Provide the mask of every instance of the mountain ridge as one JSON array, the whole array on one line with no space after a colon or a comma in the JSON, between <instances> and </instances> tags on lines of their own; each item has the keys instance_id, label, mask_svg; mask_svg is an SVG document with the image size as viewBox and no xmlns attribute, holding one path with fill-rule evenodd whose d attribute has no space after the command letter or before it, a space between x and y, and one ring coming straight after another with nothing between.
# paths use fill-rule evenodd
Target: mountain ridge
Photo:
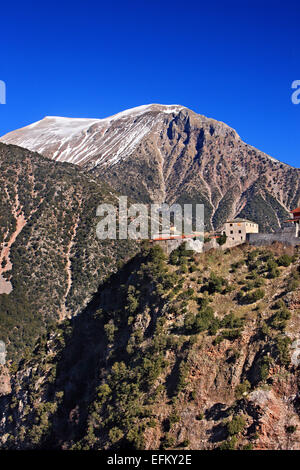
<instances>
[{"instance_id":1,"label":"mountain ridge","mask_svg":"<svg viewBox=\"0 0 300 470\"><path fill-rule=\"evenodd\" d=\"M0 137L0 142L9 143L11 138L15 141L14 135L15 133L26 129L30 129L48 121L58 121L56 122L75 124L80 122L92 125L98 123L110 122L122 118L131 114L133 115L148 111L160 111L164 113L170 113L182 110L186 110L193 113L202 118L224 126L232 131L242 140L237 131L226 123L196 112L182 105L176 104L165 105L156 103L150 103L152 104L142 105L124 110L104 118L80 118L63 116L49 115L45 116L41 119L30 124L9 132ZM264 152L263 153L269 158L274 161L276 161L288 166L294 168L292 165L282 162L279 160ZM246 144L251 146L253 149L258 150L257 148L247 143ZM29 148L29 150L34 150Z\"/></svg>"},{"instance_id":2,"label":"mountain ridge","mask_svg":"<svg viewBox=\"0 0 300 470\"><path fill-rule=\"evenodd\" d=\"M201 203L205 204L206 220L206 230L220 229L228 217L248 217L260 224L262 230L273 231L279 229L291 210L300 204L300 170L277 160L244 142L234 130L226 124L201 115L180 105L166 105L150 104L127 110L110 117L98 120L52 117L47 117L26 127L3 136L0 141L16 144L38 152L50 159L72 163L84 168L96 177L108 182L121 194L128 195L139 202L178 203Z\"/></svg>"},{"instance_id":3,"label":"mountain ridge","mask_svg":"<svg viewBox=\"0 0 300 470\"><path fill-rule=\"evenodd\" d=\"M117 204L118 200L117 195L106 183L95 181L74 165L52 161L46 158L19 147L0 143L0 282L0 339L6 342L9 359L18 357L21 351L32 345L36 338L49 324L77 314L83 308L104 278L117 269L117 263L129 258L137 249L134 242L127 240L120 240L117 245L114 240L99 240L96 236L96 227L99 219L96 215L96 207L102 202Z\"/></svg>"}]
</instances>

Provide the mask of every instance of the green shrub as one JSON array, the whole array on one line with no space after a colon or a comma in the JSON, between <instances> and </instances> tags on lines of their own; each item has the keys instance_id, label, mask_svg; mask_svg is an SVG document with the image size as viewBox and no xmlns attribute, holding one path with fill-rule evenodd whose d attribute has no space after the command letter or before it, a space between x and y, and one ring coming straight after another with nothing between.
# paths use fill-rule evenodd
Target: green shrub
<instances>
[{"instance_id":1,"label":"green shrub","mask_svg":"<svg viewBox=\"0 0 300 470\"><path fill-rule=\"evenodd\" d=\"M123 438L124 434L119 428L115 427L113 427L109 432L109 437L112 444L116 443L117 442Z\"/></svg>"},{"instance_id":2,"label":"green shrub","mask_svg":"<svg viewBox=\"0 0 300 470\"><path fill-rule=\"evenodd\" d=\"M257 257L259 253L259 250L254 250L248 253L247 261L249 262L250 261L254 261Z\"/></svg>"},{"instance_id":3,"label":"green shrub","mask_svg":"<svg viewBox=\"0 0 300 470\"><path fill-rule=\"evenodd\" d=\"M284 330L286 327L288 321L291 317L291 313L289 311L286 307L279 309L271 318L270 317L269 324L272 328L280 330Z\"/></svg>"},{"instance_id":4,"label":"green shrub","mask_svg":"<svg viewBox=\"0 0 300 470\"><path fill-rule=\"evenodd\" d=\"M195 315L189 312L185 317L184 322L184 328L186 333L190 334L194 334L210 329L211 326L213 329L217 326L218 322L214 315L213 311L211 307L207 307L200 310L198 314Z\"/></svg>"},{"instance_id":5,"label":"green shrub","mask_svg":"<svg viewBox=\"0 0 300 470\"><path fill-rule=\"evenodd\" d=\"M226 330L221 333L223 339L231 340L232 341L239 338L241 335L241 330L239 329L228 329L230 330Z\"/></svg>"},{"instance_id":6,"label":"green shrub","mask_svg":"<svg viewBox=\"0 0 300 470\"><path fill-rule=\"evenodd\" d=\"M187 300L191 299L191 298L194 294L194 290L193 288L190 288L186 289L177 296L178 300Z\"/></svg>"},{"instance_id":7,"label":"green shrub","mask_svg":"<svg viewBox=\"0 0 300 470\"><path fill-rule=\"evenodd\" d=\"M289 337L285 336L277 336L275 340L275 347L276 349L275 356L280 365L287 366L290 364L290 359L289 348L291 341Z\"/></svg>"},{"instance_id":8,"label":"green shrub","mask_svg":"<svg viewBox=\"0 0 300 470\"><path fill-rule=\"evenodd\" d=\"M262 357L259 364L259 379L260 381L264 381L268 378L270 366L272 361L271 358L265 355L265 356Z\"/></svg>"},{"instance_id":9,"label":"green shrub","mask_svg":"<svg viewBox=\"0 0 300 470\"><path fill-rule=\"evenodd\" d=\"M226 285L226 281L224 278L220 277L219 277L213 273L212 273L209 280L208 281L207 285L203 288L209 292L209 294L213 294L217 292L222 292L223 286Z\"/></svg>"},{"instance_id":10,"label":"green shrub","mask_svg":"<svg viewBox=\"0 0 300 470\"><path fill-rule=\"evenodd\" d=\"M245 260L241 260L236 262L231 264L231 268L235 270L236 270L241 267L245 264Z\"/></svg>"},{"instance_id":11,"label":"green shrub","mask_svg":"<svg viewBox=\"0 0 300 470\"><path fill-rule=\"evenodd\" d=\"M142 426L135 426L129 430L126 437L129 442L131 443L135 450L144 450L145 444Z\"/></svg>"},{"instance_id":12,"label":"green shrub","mask_svg":"<svg viewBox=\"0 0 300 470\"><path fill-rule=\"evenodd\" d=\"M182 442L181 446L183 447L187 447L191 444L190 443L189 439L186 439Z\"/></svg>"},{"instance_id":13,"label":"green shrub","mask_svg":"<svg viewBox=\"0 0 300 470\"><path fill-rule=\"evenodd\" d=\"M278 267L278 265L276 261L272 258L267 261L266 266L267 270L270 271L273 269L279 268Z\"/></svg>"},{"instance_id":14,"label":"green shrub","mask_svg":"<svg viewBox=\"0 0 300 470\"><path fill-rule=\"evenodd\" d=\"M221 328L239 328L243 326L244 320L241 318L236 317L233 312L228 313L230 314L225 315L225 317L221 320L220 325Z\"/></svg>"},{"instance_id":15,"label":"green shrub","mask_svg":"<svg viewBox=\"0 0 300 470\"><path fill-rule=\"evenodd\" d=\"M285 302L281 299L280 299L274 303L272 307L273 309L277 309L286 308L286 306Z\"/></svg>"},{"instance_id":16,"label":"green shrub","mask_svg":"<svg viewBox=\"0 0 300 470\"><path fill-rule=\"evenodd\" d=\"M213 311L211 307L207 307L206 309L202 310L196 315L194 325L194 329L196 333L207 330L215 319Z\"/></svg>"},{"instance_id":17,"label":"green shrub","mask_svg":"<svg viewBox=\"0 0 300 470\"><path fill-rule=\"evenodd\" d=\"M279 266L281 266L288 267L293 261L293 257L286 254L283 254L283 255L279 257L277 261Z\"/></svg>"},{"instance_id":18,"label":"green shrub","mask_svg":"<svg viewBox=\"0 0 300 470\"><path fill-rule=\"evenodd\" d=\"M174 447L175 441L174 437L173 437L168 434L164 437L164 438L162 442L162 448L165 449Z\"/></svg>"},{"instance_id":19,"label":"green shrub","mask_svg":"<svg viewBox=\"0 0 300 470\"><path fill-rule=\"evenodd\" d=\"M148 257L149 261L153 262L164 261L166 260L166 256L162 248L157 244L154 245L154 246L150 248L150 249Z\"/></svg>"},{"instance_id":20,"label":"green shrub","mask_svg":"<svg viewBox=\"0 0 300 470\"><path fill-rule=\"evenodd\" d=\"M247 380L245 380L245 381L241 383L237 386L235 390L235 394L238 400L239 399L240 399L250 391L251 387L250 382Z\"/></svg>"},{"instance_id":21,"label":"green shrub","mask_svg":"<svg viewBox=\"0 0 300 470\"><path fill-rule=\"evenodd\" d=\"M219 319L215 318L211 321L209 328L208 327L208 331L211 336L215 336L217 333L220 327Z\"/></svg>"},{"instance_id":22,"label":"green shrub","mask_svg":"<svg viewBox=\"0 0 300 470\"><path fill-rule=\"evenodd\" d=\"M178 384L177 382L176 392L178 393L182 391L183 391L186 386L186 378L187 380L189 370L188 365L185 361L182 361L180 364L179 369Z\"/></svg>"},{"instance_id":23,"label":"green shrub","mask_svg":"<svg viewBox=\"0 0 300 470\"><path fill-rule=\"evenodd\" d=\"M289 283L287 288L287 292L291 292L296 291L299 287L299 280L295 279L292 279Z\"/></svg>"},{"instance_id":24,"label":"green shrub","mask_svg":"<svg viewBox=\"0 0 300 470\"><path fill-rule=\"evenodd\" d=\"M244 303L249 304L257 302L259 300L263 299L265 295L265 291L262 289L258 289L245 295L242 299Z\"/></svg>"},{"instance_id":25,"label":"green shrub","mask_svg":"<svg viewBox=\"0 0 300 470\"><path fill-rule=\"evenodd\" d=\"M177 423L180 421L180 416L174 411L169 417L169 421L170 425Z\"/></svg>"},{"instance_id":26,"label":"green shrub","mask_svg":"<svg viewBox=\"0 0 300 470\"><path fill-rule=\"evenodd\" d=\"M221 246L225 244L227 240L227 236L225 232L218 238L217 239L217 243Z\"/></svg>"},{"instance_id":27,"label":"green shrub","mask_svg":"<svg viewBox=\"0 0 300 470\"><path fill-rule=\"evenodd\" d=\"M227 423L227 429L229 436L233 436L238 434L243 431L244 428L246 423L245 418L245 417L241 415L237 415L232 418L232 420Z\"/></svg>"},{"instance_id":28,"label":"green shrub","mask_svg":"<svg viewBox=\"0 0 300 470\"><path fill-rule=\"evenodd\" d=\"M151 428L156 428L157 424L157 421L153 418L151 418L148 422L148 426Z\"/></svg>"},{"instance_id":29,"label":"green shrub","mask_svg":"<svg viewBox=\"0 0 300 470\"><path fill-rule=\"evenodd\" d=\"M292 434L296 432L297 428L297 425L291 425L286 427L286 431L288 434Z\"/></svg>"},{"instance_id":30,"label":"green shrub","mask_svg":"<svg viewBox=\"0 0 300 470\"><path fill-rule=\"evenodd\" d=\"M115 325L114 324L113 320L109 320L111 321L105 325L104 328L107 338L108 342L113 342L116 329Z\"/></svg>"},{"instance_id":31,"label":"green shrub","mask_svg":"<svg viewBox=\"0 0 300 470\"><path fill-rule=\"evenodd\" d=\"M272 279L279 277L280 273L279 269L275 267L274 267L270 269L269 268L268 276L271 280Z\"/></svg>"},{"instance_id":32,"label":"green shrub","mask_svg":"<svg viewBox=\"0 0 300 470\"><path fill-rule=\"evenodd\" d=\"M108 384L103 384L98 387L96 391L97 391L97 396L100 403L103 403L106 399L111 393L111 390Z\"/></svg>"},{"instance_id":33,"label":"green shrub","mask_svg":"<svg viewBox=\"0 0 300 470\"><path fill-rule=\"evenodd\" d=\"M219 446L219 450L235 450L237 443L237 437L235 436L231 436L233 437L230 437Z\"/></svg>"},{"instance_id":34,"label":"green shrub","mask_svg":"<svg viewBox=\"0 0 300 470\"><path fill-rule=\"evenodd\" d=\"M271 331L270 328L264 320L261 324L261 333L266 336L270 336L271 335Z\"/></svg>"},{"instance_id":35,"label":"green shrub","mask_svg":"<svg viewBox=\"0 0 300 470\"><path fill-rule=\"evenodd\" d=\"M248 443L243 446L243 450L253 450L253 445L252 443Z\"/></svg>"}]
</instances>

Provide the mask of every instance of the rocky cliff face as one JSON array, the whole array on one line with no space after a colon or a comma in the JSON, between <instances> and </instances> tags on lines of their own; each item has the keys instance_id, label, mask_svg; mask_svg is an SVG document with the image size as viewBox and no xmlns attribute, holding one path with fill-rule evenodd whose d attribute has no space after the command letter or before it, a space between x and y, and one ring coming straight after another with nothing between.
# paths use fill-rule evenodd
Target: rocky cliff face
<instances>
[{"instance_id":1,"label":"rocky cliff face","mask_svg":"<svg viewBox=\"0 0 300 470\"><path fill-rule=\"evenodd\" d=\"M122 194L133 196L138 202L149 201L175 203L203 203L205 207L207 229L220 228L227 218L237 216L247 217L259 223L261 230L273 230L279 227L291 208L298 207L300 200L300 170L279 162L242 141L234 130L225 124L199 115L188 109L178 105L149 105L132 109L103 120L73 119L50 117L2 137L3 142L16 144L41 153L49 158L60 161L71 162L87 168L91 173L107 180Z\"/></svg>"},{"instance_id":2,"label":"rocky cliff face","mask_svg":"<svg viewBox=\"0 0 300 470\"><path fill-rule=\"evenodd\" d=\"M299 388L299 355L295 354L295 345L300 335L299 310L299 254L276 247L269 250L238 247L228 251L192 255L181 246L167 261L159 248L147 248L104 283L82 314L61 324L39 340L34 351L14 370L11 393L0 399L0 441L2 448L33 449L47 448L80 449L216 449L300 449Z\"/></svg>"}]
</instances>

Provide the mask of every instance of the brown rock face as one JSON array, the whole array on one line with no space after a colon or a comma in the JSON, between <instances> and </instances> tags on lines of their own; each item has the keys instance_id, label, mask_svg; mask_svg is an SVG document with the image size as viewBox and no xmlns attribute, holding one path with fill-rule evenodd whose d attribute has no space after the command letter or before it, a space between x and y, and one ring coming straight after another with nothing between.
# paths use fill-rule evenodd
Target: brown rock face
<instances>
[{"instance_id":1,"label":"brown rock face","mask_svg":"<svg viewBox=\"0 0 300 470\"><path fill-rule=\"evenodd\" d=\"M297 381L295 377L290 377L288 381L276 379L272 390L258 390L251 393L248 398L249 402L253 404L259 416L257 427L259 437L254 448L263 450L270 449L282 449L299 450L300 429L299 428L299 416L295 413L294 402L298 392ZM287 432L293 428L293 432ZM279 370L273 372L278 374Z\"/></svg>"},{"instance_id":2,"label":"brown rock face","mask_svg":"<svg viewBox=\"0 0 300 470\"><path fill-rule=\"evenodd\" d=\"M284 252L275 247L256 249L250 246L239 246L230 250L198 254L186 261L188 268L183 274L180 268L163 260L158 250L151 251L151 258L140 254L103 283L90 304L81 314L55 328L38 343L34 351L23 360L11 378L12 394L0 398L0 449L85 449L117 451L126 448L180 450L245 449L300 450L300 374L300 370L293 358L300 341L299 309L293 309L288 316L283 306L292 304L299 292L289 289L292 280L298 276L300 259L298 253L289 267L280 266L278 278L270 278L266 270L271 252L277 258ZM260 276L265 294L264 298L250 304L239 301L238 293L250 287L254 259L261 268ZM210 293L203 288L212 274L224 277L226 287ZM177 297L170 295L170 287L177 287ZM278 319L290 318L278 328Z\"/></svg>"},{"instance_id":3,"label":"brown rock face","mask_svg":"<svg viewBox=\"0 0 300 470\"><path fill-rule=\"evenodd\" d=\"M291 208L300 204L300 170L281 163L243 142L234 130L225 124L205 117L181 106L148 105L128 110L106 119L73 119L49 117L22 129L12 132L1 138L4 143L13 143L38 152L52 159L74 163L84 167L94 174L106 179L120 192L134 197L138 202L149 201L175 203L201 203L205 204L206 229L219 228L228 217L241 216L247 217L259 223L261 230L273 230L279 227Z\"/></svg>"}]
</instances>

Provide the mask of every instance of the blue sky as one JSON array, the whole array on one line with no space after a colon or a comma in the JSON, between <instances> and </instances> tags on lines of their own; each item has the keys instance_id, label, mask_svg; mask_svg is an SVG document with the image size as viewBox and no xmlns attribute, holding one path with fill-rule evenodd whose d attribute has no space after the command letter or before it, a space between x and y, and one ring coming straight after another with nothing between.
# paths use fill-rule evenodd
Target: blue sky
<instances>
[{"instance_id":1,"label":"blue sky","mask_svg":"<svg viewBox=\"0 0 300 470\"><path fill-rule=\"evenodd\" d=\"M113 2L93 1L62 1L42 2L34 0L30 2L17 1L1 4L0 54L0 79L7 83L7 105L0 105L0 135L49 115L102 118L128 108L150 103L179 104L186 106L201 114L223 121L233 127L246 142L279 159L296 167L300 167L300 106L291 103L292 81L300 80L299 39L300 2L296 1L261 0L219 1L119 0Z\"/></svg>"}]
</instances>

